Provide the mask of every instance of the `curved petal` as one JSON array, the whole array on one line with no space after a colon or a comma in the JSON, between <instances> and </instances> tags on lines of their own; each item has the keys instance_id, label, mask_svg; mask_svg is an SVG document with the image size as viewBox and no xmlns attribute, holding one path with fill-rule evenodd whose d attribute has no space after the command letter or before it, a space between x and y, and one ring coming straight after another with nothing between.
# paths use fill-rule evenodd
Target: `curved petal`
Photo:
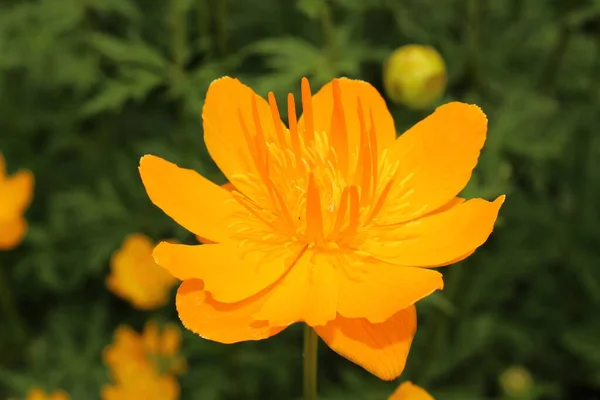
<instances>
[{"instance_id":1,"label":"curved petal","mask_svg":"<svg viewBox=\"0 0 600 400\"><path fill-rule=\"evenodd\" d=\"M416 311L414 305L400 311L383 323L373 324L363 318L348 319L339 315L325 326L315 327L316 332L330 348L342 356L359 365L371 373L384 380L392 380L398 377L404 369L412 341L417 328Z\"/></svg>"},{"instance_id":2,"label":"curved petal","mask_svg":"<svg viewBox=\"0 0 600 400\"><path fill-rule=\"evenodd\" d=\"M355 258L346 257L340 260L336 269L339 288L338 313L347 318L365 318L373 323L380 323L387 320L400 310L412 305L417 301L427 296L436 290L444 288L442 276L439 272L427 269L394 265L371 258Z\"/></svg>"},{"instance_id":3,"label":"curved petal","mask_svg":"<svg viewBox=\"0 0 600 400\"><path fill-rule=\"evenodd\" d=\"M302 246L276 247L270 247L266 249L258 249L250 243L243 245L238 242L229 242L218 244L196 245L192 246L162 242L155 249L153 253L156 262L180 280L195 279L202 279L204 283L204 290L210 293L216 301L228 303L238 302L254 295L273 283L285 273L295 261L302 250Z\"/></svg>"},{"instance_id":4,"label":"curved petal","mask_svg":"<svg viewBox=\"0 0 600 400\"><path fill-rule=\"evenodd\" d=\"M161 158L151 155L147 155L141 158L139 169L142 180L151 201L179 224L193 233L216 242L224 241L231 235L229 224L234 214L239 212L245 214L244 210L228 191L211 182L194 171L182 168Z\"/></svg>"},{"instance_id":5,"label":"curved petal","mask_svg":"<svg viewBox=\"0 0 600 400\"><path fill-rule=\"evenodd\" d=\"M282 331L285 327L272 327L265 321L257 321L251 317L265 300L260 294L238 303L228 304L216 302L208 293L203 290L203 284L201 280L186 280L179 287L176 298L176 305L181 321L186 328L206 339L228 344L244 341L265 339Z\"/></svg>"},{"instance_id":6,"label":"curved petal","mask_svg":"<svg viewBox=\"0 0 600 400\"><path fill-rule=\"evenodd\" d=\"M2 201L0 204L0 219L9 218L16 215L21 214L26 210L30 203L33 195L34 179L33 174L29 171L24 170L16 172L14 175L6 177L4 180L0 180L0 198Z\"/></svg>"},{"instance_id":7,"label":"curved petal","mask_svg":"<svg viewBox=\"0 0 600 400\"><path fill-rule=\"evenodd\" d=\"M427 393L424 389L416 385L409 381L405 381L396 390L387 400L434 400L432 396Z\"/></svg>"},{"instance_id":8,"label":"curved petal","mask_svg":"<svg viewBox=\"0 0 600 400\"><path fill-rule=\"evenodd\" d=\"M17 217L6 221L0 220L0 250L8 250L13 248L20 244L23 240L27 231L27 222L23 217L19 216Z\"/></svg>"},{"instance_id":9,"label":"curved petal","mask_svg":"<svg viewBox=\"0 0 600 400\"><path fill-rule=\"evenodd\" d=\"M447 211L433 214L404 224L371 228L370 235L378 240L365 241L361 249L375 257L398 265L417 266L438 266L459 261L484 243L492 232L500 208L506 196L500 196L493 203L482 199L472 199L456 206Z\"/></svg>"},{"instance_id":10,"label":"curved petal","mask_svg":"<svg viewBox=\"0 0 600 400\"><path fill-rule=\"evenodd\" d=\"M217 242L215 242L206 238L204 238L198 235L196 235L196 238L200 243L205 244L213 244ZM226 182L226 183L221 185L222 188L230 192L234 190L235 188L230 182Z\"/></svg>"},{"instance_id":11,"label":"curved petal","mask_svg":"<svg viewBox=\"0 0 600 400\"><path fill-rule=\"evenodd\" d=\"M401 135L389 150L389 162L398 164L395 180L383 205L375 221L383 225L405 222L424 215L447 203L466 186L477 163L480 151L486 139L487 118L478 106L454 102L439 107L429 116Z\"/></svg>"},{"instance_id":12,"label":"curved petal","mask_svg":"<svg viewBox=\"0 0 600 400\"><path fill-rule=\"evenodd\" d=\"M286 326L294 322L303 321L311 326L322 325L335 318L338 296L338 289L334 270L328 256L306 251L290 269L286 275L266 294L264 303L260 309L253 315L256 320L267 320L273 326Z\"/></svg>"},{"instance_id":13,"label":"curved petal","mask_svg":"<svg viewBox=\"0 0 600 400\"><path fill-rule=\"evenodd\" d=\"M361 133L360 122L358 114L358 99L360 99L364 115L365 125L368 131L372 128L371 122L375 122L375 130L378 152L392 145L397 136L393 119L384 100L377 90L370 84L364 81L345 78L337 78L323 86L312 98L312 106L314 118L314 130L319 131L325 131L333 135L340 133L331 131L334 114L334 82L340 87L341 108L344 118L344 122L347 134L349 148L351 152L359 148ZM298 125L300 133L304 131L304 114L300 119Z\"/></svg>"},{"instance_id":14,"label":"curved petal","mask_svg":"<svg viewBox=\"0 0 600 400\"><path fill-rule=\"evenodd\" d=\"M237 80L229 77L223 77L212 82L208 90L202 113L205 143L212 158L233 185L243 193L252 198L257 188L249 183L244 177L251 174L257 177L261 176L255 163L261 161L256 146L256 139L264 145L264 140L273 141L276 136L274 119L269 104L249 87ZM281 128L285 130L283 123L279 120L276 124L281 124ZM260 129L255 128L259 123ZM255 103L256 109L252 110Z\"/></svg>"}]
</instances>

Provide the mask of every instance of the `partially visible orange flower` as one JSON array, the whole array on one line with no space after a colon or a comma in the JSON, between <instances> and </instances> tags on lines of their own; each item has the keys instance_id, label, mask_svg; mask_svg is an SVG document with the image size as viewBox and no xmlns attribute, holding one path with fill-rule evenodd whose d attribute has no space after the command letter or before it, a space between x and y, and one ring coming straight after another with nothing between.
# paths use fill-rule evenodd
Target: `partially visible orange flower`
<instances>
[{"instance_id":1,"label":"partially visible orange flower","mask_svg":"<svg viewBox=\"0 0 600 400\"><path fill-rule=\"evenodd\" d=\"M179 354L181 343L181 330L173 324L167 324L161 330L155 321L148 321L141 335L128 326L119 326L115 332L114 340L104 351L103 356L105 365L109 368L114 381L118 383L125 383L137 379L136 376L141 375L150 376L154 373L159 374L181 374L185 369L186 365L185 360Z\"/></svg>"},{"instance_id":2,"label":"partially visible orange flower","mask_svg":"<svg viewBox=\"0 0 600 400\"><path fill-rule=\"evenodd\" d=\"M153 243L148 237L142 234L133 234L126 237L120 249L115 252L111 260L111 272L106 281L107 287L116 295L130 302L134 307L144 310L155 309L166 304L169 299L170 291L177 281L172 275L163 268L156 264L152 256Z\"/></svg>"},{"instance_id":3,"label":"partially visible orange flower","mask_svg":"<svg viewBox=\"0 0 600 400\"><path fill-rule=\"evenodd\" d=\"M46 394L43 389L37 388L31 388L27 394L25 400L68 400L70 399L69 395L64 392L59 390L54 392L50 394Z\"/></svg>"},{"instance_id":4,"label":"partially visible orange flower","mask_svg":"<svg viewBox=\"0 0 600 400\"><path fill-rule=\"evenodd\" d=\"M34 178L32 172L25 170L21 170L10 176L7 173L4 156L0 152L0 250L8 250L13 248L22 242L27 230L27 222L23 215L30 203L33 195Z\"/></svg>"},{"instance_id":5,"label":"partially visible orange flower","mask_svg":"<svg viewBox=\"0 0 600 400\"><path fill-rule=\"evenodd\" d=\"M178 400L180 393L179 385L175 377L171 375L159 375L156 371L150 370L143 370L138 372L134 375L130 376L128 380L113 384L106 385L102 388L101 395L102 400L132 400L136 399L147 400Z\"/></svg>"},{"instance_id":6,"label":"partially visible orange flower","mask_svg":"<svg viewBox=\"0 0 600 400\"><path fill-rule=\"evenodd\" d=\"M434 400L434 398L430 395L422 388L418 386L413 384L409 381L406 381L399 386L396 390L387 400Z\"/></svg>"},{"instance_id":7,"label":"partially visible orange flower","mask_svg":"<svg viewBox=\"0 0 600 400\"><path fill-rule=\"evenodd\" d=\"M491 202L481 199L465 200L457 196L469 180L486 137L487 119L478 106L455 102L447 104L397 138L393 119L379 93L366 82L336 78L313 96L307 79L301 80L303 115L298 121L293 95L288 95L288 127L283 124L272 92L267 102L238 80L226 77L211 83L203 109L204 137L209 153L235 189L226 190L196 173L149 154L141 158L139 172L151 201L185 228L212 243L192 246L161 242L154 250L155 261L183 281L175 298L179 316L185 326L202 337L223 343L266 339L296 322L308 323L333 350L381 378L391 381L403 371L417 324L414 303L444 286L441 274L431 268L455 263L473 253L490 235L505 196Z\"/></svg>"}]
</instances>

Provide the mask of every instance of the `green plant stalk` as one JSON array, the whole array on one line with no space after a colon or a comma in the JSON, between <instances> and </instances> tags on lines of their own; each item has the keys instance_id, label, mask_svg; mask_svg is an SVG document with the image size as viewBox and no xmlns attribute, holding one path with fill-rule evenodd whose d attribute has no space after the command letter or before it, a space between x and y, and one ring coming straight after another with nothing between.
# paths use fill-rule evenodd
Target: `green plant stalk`
<instances>
[{"instance_id":1,"label":"green plant stalk","mask_svg":"<svg viewBox=\"0 0 600 400\"><path fill-rule=\"evenodd\" d=\"M10 326L14 329L15 335L19 342L25 342L27 331L26 326L17 309L13 294L4 269L0 266L0 306L8 324Z\"/></svg>"},{"instance_id":2,"label":"green plant stalk","mask_svg":"<svg viewBox=\"0 0 600 400\"><path fill-rule=\"evenodd\" d=\"M317 372L318 364L317 360L318 348L318 337L315 331L309 326L305 324L304 331L304 342L303 365L303 400L317 400Z\"/></svg>"}]
</instances>

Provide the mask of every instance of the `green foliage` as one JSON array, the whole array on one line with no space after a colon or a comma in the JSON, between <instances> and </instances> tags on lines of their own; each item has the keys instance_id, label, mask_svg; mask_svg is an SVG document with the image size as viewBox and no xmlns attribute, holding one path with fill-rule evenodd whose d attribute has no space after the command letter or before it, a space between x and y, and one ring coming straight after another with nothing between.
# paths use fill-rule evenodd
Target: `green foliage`
<instances>
[{"instance_id":1,"label":"green foliage","mask_svg":"<svg viewBox=\"0 0 600 400\"><path fill-rule=\"evenodd\" d=\"M536 388L529 399L594 399L600 397L600 230L600 114L600 0L549 1L417 0L398 1L320 0L279 1L171 0L6 0L0 4L0 147L11 171L29 167L36 176L35 199L27 216L31 226L25 242L18 249L0 254L1 271L21 318L0 317L0 396L22 396L31 385L67 390L75 400L95 399L107 377L100 355L117 325L124 322L140 328L149 316L177 321L173 303L154 313L137 312L110 294L104 286L110 256L128 233L143 232L158 240L170 236L191 244L194 239L149 202L136 172L140 155L153 153L196 170L218 183L225 181L204 148L200 115L205 91L212 80L225 74L240 77L262 94L298 92L300 78L307 75L315 88L337 75L365 79L381 90L381 69L386 57L398 46L409 43L433 44L447 60L450 88L442 103L456 99L479 104L489 117L489 137L478 166L464 196L489 198L505 192L508 197L490 242L469 259L445 270L446 289L419 304L419 328L403 379L415 380L442 400L505 399L497 379L511 365L525 365L532 374ZM184 399L296 399L301 389L301 330L295 326L267 341L226 346L208 342L187 332L183 347L191 369L181 380ZM398 383L383 383L321 346L319 384L323 399L384 399ZM389 103L399 133L425 115Z\"/></svg>"}]
</instances>

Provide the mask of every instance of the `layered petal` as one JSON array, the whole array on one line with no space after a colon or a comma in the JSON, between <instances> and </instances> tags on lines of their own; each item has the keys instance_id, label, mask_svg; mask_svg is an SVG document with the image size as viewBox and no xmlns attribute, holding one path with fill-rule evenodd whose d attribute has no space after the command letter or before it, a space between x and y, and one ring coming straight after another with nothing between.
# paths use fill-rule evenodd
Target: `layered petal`
<instances>
[{"instance_id":1,"label":"layered petal","mask_svg":"<svg viewBox=\"0 0 600 400\"><path fill-rule=\"evenodd\" d=\"M241 302L230 304L216 302L205 290L201 280L192 279L183 282L177 292L176 305L180 318L185 327L203 338L227 344L244 341L265 339L282 331L285 327L272 327L265 321L256 321L252 316L262 305L265 299L260 293Z\"/></svg>"},{"instance_id":2,"label":"layered petal","mask_svg":"<svg viewBox=\"0 0 600 400\"><path fill-rule=\"evenodd\" d=\"M228 77L223 77L212 82L208 90L202 113L205 143L212 158L229 180L238 190L252 198L256 197L258 188L250 184L247 178L249 174L261 178L261 172L256 163L265 163L265 158L261 151L266 140L272 141L276 137L275 124L285 132L286 128L280 120L275 120L268 103L254 92L251 88L243 84L239 80Z\"/></svg>"},{"instance_id":3,"label":"layered petal","mask_svg":"<svg viewBox=\"0 0 600 400\"><path fill-rule=\"evenodd\" d=\"M360 98L365 126L368 131L373 130L376 136L377 147L379 152L393 144L397 136L393 119L386 105L385 101L374 87L365 81L342 78L332 80L324 86L312 97L312 106L315 131L327 131L331 136L330 141L335 146L339 141L333 137L347 134L347 143L350 154L357 154L359 148L361 135L361 125L358 110L358 103ZM299 131L303 132L305 128L305 115L299 119ZM334 86L339 87L339 98L339 105L334 99ZM343 117L339 121L335 119L339 117Z\"/></svg>"},{"instance_id":4,"label":"layered petal","mask_svg":"<svg viewBox=\"0 0 600 400\"><path fill-rule=\"evenodd\" d=\"M219 244L193 245L194 246L161 242L155 249L153 253L156 262L180 280L195 279L202 279L204 283L204 290L211 293L212 297L217 301L231 303L243 300L259 292L279 279L294 263L302 250L302 245L280 246L268 246L264 248L257 248L254 243L227 242Z\"/></svg>"},{"instance_id":5,"label":"layered petal","mask_svg":"<svg viewBox=\"0 0 600 400\"><path fill-rule=\"evenodd\" d=\"M294 322L303 321L311 326L322 325L335 318L338 298L338 288L334 269L329 256L310 251L306 251L278 283L264 295L264 303L258 311L253 315L256 320L267 320L273 326L286 326Z\"/></svg>"},{"instance_id":6,"label":"layered petal","mask_svg":"<svg viewBox=\"0 0 600 400\"><path fill-rule=\"evenodd\" d=\"M336 269L339 288L338 313L347 318L365 318L372 323L380 323L386 321L397 312L412 305L417 301L437 290L443 288L443 281L442 276L439 272L427 269L394 265L371 258L344 257L340 259Z\"/></svg>"},{"instance_id":7,"label":"layered petal","mask_svg":"<svg viewBox=\"0 0 600 400\"><path fill-rule=\"evenodd\" d=\"M181 168L174 164L153 155L145 155L140 161L139 171L144 185L151 201L179 224L190 231L200 236L216 242L225 241L232 233L229 225L236 213L246 214L246 212L232 196L229 191L211 182L192 170Z\"/></svg>"},{"instance_id":8,"label":"layered petal","mask_svg":"<svg viewBox=\"0 0 600 400\"><path fill-rule=\"evenodd\" d=\"M478 106L454 102L438 107L435 112L401 135L389 150L389 164L398 163L393 182L385 202L376 219L377 223L384 225L408 221L429 213L447 203L465 187L470 178L486 138L487 126L487 118Z\"/></svg>"},{"instance_id":9,"label":"layered petal","mask_svg":"<svg viewBox=\"0 0 600 400\"><path fill-rule=\"evenodd\" d=\"M342 356L359 365L371 373L384 380L392 380L398 377L404 369L410 348L416 329L416 310L414 305L400 311L383 323L373 324L363 318L346 318L339 315L325 326L315 327L316 332L326 343L332 349Z\"/></svg>"},{"instance_id":10,"label":"layered petal","mask_svg":"<svg viewBox=\"0 0 600 400\"><path fill-rule=\"evenodd\" d=\"M21 243L27 231L27 223L25 219L21 216L17 216L8 220L0 220L0 250L7 250L11 249L15 247Z\"/></svg>"},{"instance_id":11,"label":"layered petal","mask_svg":"<svg viewBox=\"0 0 600 400\"><path fill-rule=\"evenodd\" d=\"M506 196L500 196L493 203L482 199L473 199L455 206L446 211L437 213L403 224L379 227L373 227L363 239L361 249L375 257L398 265L417 266L438 266L458 261L467 256L486 241L493 229L500 208Z\"/></svg>"}]
</instances>

